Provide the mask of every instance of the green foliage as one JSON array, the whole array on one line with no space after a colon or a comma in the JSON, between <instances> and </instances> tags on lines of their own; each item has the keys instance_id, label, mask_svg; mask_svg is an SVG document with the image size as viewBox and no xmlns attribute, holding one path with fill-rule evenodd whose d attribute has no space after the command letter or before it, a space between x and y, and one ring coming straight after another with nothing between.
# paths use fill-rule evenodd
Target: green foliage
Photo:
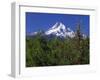
<instances>
[{"instance_id":1,"label":"green foliage","mask_svg":"<svg viewBox=\"0 0 100 80\"><path fill-rule=\"evenodd\" d=\"M83 40L80 28L80 24L78 24L78 26L76 28L76 34L74 38L70 38L62 39L55 37L51 38L53 39L48 39L41 34L45 32L41 31L35 36L30 36L32 37L27 36L26 39L26 67L41 66L49 66L64 65L72 65L85 64L89 64L90 61L89 56L89 39L88 37L84 39Z\"/></svg>"},{"instance_id":2,"label":"green foliage","mask_svg":"<svg viewBox=\"0 0 100 80\"><path fill-rule=\"evenodd\" d=\"M84 64L89 64L89 38L83 39L81 39L80 44L77 44L77 38L71 38L73 39L68 38L63 40L56 37L52 39L48 40L48 39L42 36L40 35L42 34L39 34L33 37L26 37L26 65L27 67L40 66L48 66L63 65L69 65Z\"/></svg>"}]
</instances>

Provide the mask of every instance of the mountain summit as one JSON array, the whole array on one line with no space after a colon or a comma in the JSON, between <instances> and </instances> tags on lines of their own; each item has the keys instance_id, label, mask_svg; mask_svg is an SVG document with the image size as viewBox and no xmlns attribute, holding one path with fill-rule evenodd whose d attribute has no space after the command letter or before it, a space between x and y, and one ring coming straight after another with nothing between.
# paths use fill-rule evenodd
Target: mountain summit
<instances>
[{"instance_id":1,"label":"mountain summit","mask_svg":"<svg viewBox=\"0 0 100 80\"><path fill-rule=\"evenodd\" d=\"M59 22L55 23L57 24L53 24L55 25L53 26L45 32L45 35L54 35L60 37L71 37L71 38L75 37L75 35L74 30L73 32L70 28L66 28L66 27L63 23Z\"/></svg>"},{"instance_id":2,"label":"mountain summit","mask_svg":"<svg viewBox=\"0 0 100 80\"><path fill-rule=\"evenodd\" d=\"M76 32L75 32L68 27L66 27L63 23L59 22L56 22L53 26L46 31L41 32L43 31L33 32L28 35L33 36L34 36L38 34L39 33L43 34L41 35L50 36L55 36L63 38L68 38L66 37L73 38L74 38L76 34ZM88 37L84 34L82 34L82 37L84 38Z\"/></svg>"}]
</instances>

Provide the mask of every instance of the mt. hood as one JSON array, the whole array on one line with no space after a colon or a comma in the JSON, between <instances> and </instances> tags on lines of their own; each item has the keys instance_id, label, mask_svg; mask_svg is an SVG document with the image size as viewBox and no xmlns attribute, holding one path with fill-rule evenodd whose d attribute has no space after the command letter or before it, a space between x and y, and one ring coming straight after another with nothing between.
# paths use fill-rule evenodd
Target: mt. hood
<instances>
[{"instance_id":1,"label":"mt. hood","mask_svg":"<svg viewBox=\"0 0 100 80\"><path fill-rule=\"evenodd\" d=\"M56 22L53 26L46 31L42 33L42 35L51 36L51 35L63 38L69 37L70 38L74 38L76 34L75 32L68 27L66 27L63 23L59 22ZM37 35L39 32L32 32L30 35L33 36L33 35ZM82 37L84 38L88 37L84 34L82 34ZM41 32L40 30L40 34Z\"/></svg>"},{"instance_id":2,"label":"mt. hood","mask_svg":"<svg viewBox=\"0 0 100 80\"><path fill-rule=\"evenodd\" d=\"M75 37L75 32L70 29L71 28L66 28L66 27L63 23L59 22L60 23L57 22L56 24L45 32L45 35L54 35L60 37L68 37L72 38Z\"/></svg>"}]
</instances>

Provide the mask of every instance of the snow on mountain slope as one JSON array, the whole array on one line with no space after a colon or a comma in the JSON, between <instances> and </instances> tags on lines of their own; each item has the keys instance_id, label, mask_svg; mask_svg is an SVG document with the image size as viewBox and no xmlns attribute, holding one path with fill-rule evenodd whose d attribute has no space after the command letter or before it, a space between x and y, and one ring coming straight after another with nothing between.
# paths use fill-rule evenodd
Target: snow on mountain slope
<instances>
[{"instance_id":1,"label":"snow on mountain slope","mask_svg":"<svg viewBox=\"0 0 100 80\"><path fill-rule=\"evenodd\" d=\"M75 32L68 27L66 27L63 23L59 22L56 22L53 26L46 31L45 30L42 34L47 36L52 35L59 37L67 38L66 37L74 38L76 34L76 32ZM38 35L36 34L41 33L41 31L37 32L33 32L29 34L32 36L33 35ZM84 34L82 34L83 39L85 39L87 36Z\"/></svg>"},{"instance_id":2,"label":"snow on mountain slope","mask_svg":"<svg viewBox=\"0 0 100 80\"><path fill-rule=\"evenodd\" d=\"M61 37L71 37L71 38L75 37L75 33L69 28L66 28L66 27L63 23L59 22L58 24L58 21L55 25L45 32L46 35L51 35L51 34Z\"/></svg>"}]
</instances>

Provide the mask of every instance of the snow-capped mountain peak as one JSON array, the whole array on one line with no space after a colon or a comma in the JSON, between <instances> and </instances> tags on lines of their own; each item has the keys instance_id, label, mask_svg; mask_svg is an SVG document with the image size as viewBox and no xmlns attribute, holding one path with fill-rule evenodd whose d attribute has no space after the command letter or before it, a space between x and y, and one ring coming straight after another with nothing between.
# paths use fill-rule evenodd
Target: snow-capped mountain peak
<instances>
[{"instance_id":1,"label":"snow-capped mountain peak","mask_svg":"<svg viewBox=\"0 0 100 80\"><path fill-rule=\"evenodd\" d=\"M55 31L62 29L60 30L65 30L65 25L60 22L60 23L57 22L54 26L49 29L49 31L52 31L50 32Z\"/></svg>"},{"instance_id":2,"label":"snow-capped mountain peak","mask_svg":"<svg viewBox=\"0 0 100 80\"><path fill-rule=\"evenodd\" d=\"M71 29L70 28L65 26L64 24L60 22L56 22L53 26L46 31L44 31L42 35L46 35L47 36L51 35L63 38L69 37L70 38L74 38L76 36L76 32L75 32ZM31 37L33 35L37 35L39 32L32 32L34 33L30 33ZM84 34L82 34L82 37L84 38L88 37ZM40 30L40 34L41 32Z\"/></svg>"},{"instance_id":3,"label":"snow-capped mountain peak","mask_svg":"<svg viewBox=\"0 0 100 80\"><path fill-rule=\"evenodd\" d=\"M59 22L58 24L58 21L55 25L45 32L46 35L51 35L51 34L61 37L71 37L71 38L75 36L74 32L69 28L66 28L66 27L63 23Z\"/></svg>"}]
</instances>

